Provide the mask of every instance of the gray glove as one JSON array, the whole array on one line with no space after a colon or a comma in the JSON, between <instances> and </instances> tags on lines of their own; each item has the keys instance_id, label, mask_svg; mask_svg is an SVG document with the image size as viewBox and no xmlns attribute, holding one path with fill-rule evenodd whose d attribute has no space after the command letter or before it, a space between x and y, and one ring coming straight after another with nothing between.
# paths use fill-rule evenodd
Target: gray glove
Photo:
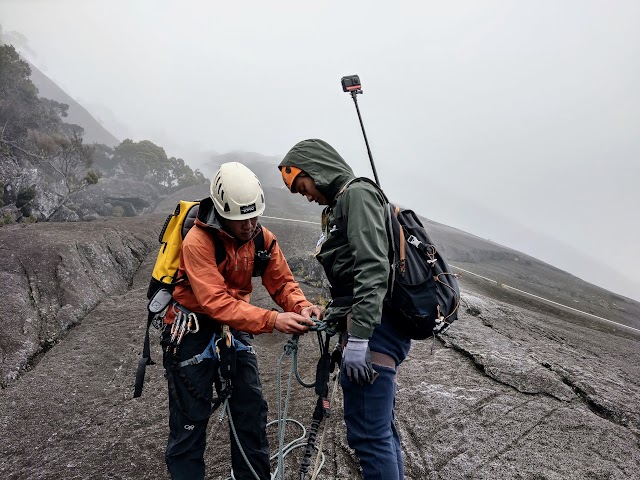
<instances>
[{"instance_id":1,"label":"gray glove","mask_svg":"<svg viewBox=\"0 0 640 480\"><path fill-rule=\"evenodd\" d=\"M374 378L374 373L371 362L368 344L370 340L350 336L344 350L342 358L342 366L346 375L350 381L363 385L372 382Z\"/></svg>"}]
</instances>

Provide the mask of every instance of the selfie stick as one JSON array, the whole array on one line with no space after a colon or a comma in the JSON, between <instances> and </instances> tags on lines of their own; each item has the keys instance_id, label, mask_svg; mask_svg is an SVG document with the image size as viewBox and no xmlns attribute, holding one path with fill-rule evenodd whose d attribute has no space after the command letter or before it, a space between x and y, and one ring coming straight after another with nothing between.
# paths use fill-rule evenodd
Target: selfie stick
<instances>
[{"instance_id":1,"label":"selfie stick","mask_svg":"<svg viewBox=\"0 0 640 480\"><path fill-rule=\"evenodd\" d=\"M348 76L342 77L341 81L344 92L350 93L353 99L366 145L367 151L373 171L375 182L380 187L380 183L368 141L357 100L357 94L363 94L359 77L355 75Z\"/></svg>"}]
</instances>

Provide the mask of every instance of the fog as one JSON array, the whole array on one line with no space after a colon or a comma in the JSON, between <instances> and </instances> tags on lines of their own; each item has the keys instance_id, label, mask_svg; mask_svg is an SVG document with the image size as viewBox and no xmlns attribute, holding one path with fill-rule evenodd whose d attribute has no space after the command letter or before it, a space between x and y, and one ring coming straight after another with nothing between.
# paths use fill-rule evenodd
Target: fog
<instances>
[{"instance_id":1,"label":"fog","mask_svg":"<svg viewBox=\"0 0 640 480\"><path fill-rule=\"evenodd\" d=\"M149 139L196 167L209 153L243 150L281 157L299 140L316 136L334 145L359 175L372 175L353 101L340 88L340 76L359 73L365 93L358 98L381 183L389 197L432 219L528 253L600 286L640 300L640 187L640 2L619 0L406 2L268 1L56 1L0 0L0 22L6 32L17 31L26 37L19 51L90 111L118 138Z\"/></svg>"}]
</instances>

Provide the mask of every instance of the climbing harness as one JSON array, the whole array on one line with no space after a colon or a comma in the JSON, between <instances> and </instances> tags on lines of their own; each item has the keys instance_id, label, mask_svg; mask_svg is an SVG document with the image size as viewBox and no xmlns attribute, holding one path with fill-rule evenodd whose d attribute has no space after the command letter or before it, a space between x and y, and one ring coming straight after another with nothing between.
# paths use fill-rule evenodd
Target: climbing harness
<instances>
[{"instance_id":1,"label":"climbing harness","mask_svg":"<svg viewBox=\"0 0 640 480\"><path fill-rule=\"evenodd\" d=\"M233 346L235 351L246 351L255 355L255 351L252 346L243 344L243 343L236 339L229 332L226 338L215 333L214 333L209 343L203 352L179 363L176 365L180 368L201 363L205 359L210 358L215 362L220 360L220 348L219 343L224 340L226 344L229 342L228 337L232 337L230 341Z\"/></svg>"},{"instance_id":2,"label":"climbing harness","mask_svg":"<svg viewBox=\"0 0 640 480\"><path fill-rule=\"evenodd\" d=\"M271 456L270 460L277 460L277 466L270 479L277 480L284 480L284 458L293 450L304 447L305 451L299 474L301 480L305 480L311 470L312 475L311 479L315 479L325 464L325 457L322 448L326 427L323 431L318 448L316 441L322 420L329 417L338 382L335 374L332 396L328 396L330 375L339 364L341 355L339 341L333 353L329 354L330 338L337 334L337 325L332 324L313 318L315 324L308 329L317 333L320 354L320 358L317 365L315 382L307 383L302 379L298 370L298 351L299 335L293 335L285 345L278 364L277 383L278 399L278 419L268 423L267 427L277 424L278 451ZM239 351L245 351L255 355L254 348L235 339L227 326L223 325L222 332L213 334L211 339L202 352L188 359L173 364L173 368L186 384L191 393L211 403L210 416L222 405L218 419L219 423L227 416L232 434L244 460L255 479L259 478L242 447L233 420L229 404L235 373L235 354ZM185 367L201 363L206 359L211 359L218 371L222 385L218 392L218 398L207 398L190 385L182 370ZM315 388L318 399L309 432L301 422L287 418L293 378L304 388ZM168 308L174 308L175 318L165 352L173 359L177 359L180 345L187 334L199 332L200 327L196 314L173 302ZM283 405L282 390L282 377L283 365L286 357L292 358ZM286 423L294 423L301 431L300 436L285 444ZM235 480L232 470L228 480ZM313 468L310 461L316 452Z\"/></svg>"}]
</instances>

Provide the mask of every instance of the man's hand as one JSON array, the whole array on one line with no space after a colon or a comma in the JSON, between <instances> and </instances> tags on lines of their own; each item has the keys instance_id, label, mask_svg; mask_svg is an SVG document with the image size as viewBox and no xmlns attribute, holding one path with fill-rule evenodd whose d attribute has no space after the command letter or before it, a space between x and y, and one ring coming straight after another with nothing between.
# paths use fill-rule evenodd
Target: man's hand
<instances>
[{"instance_id":1,"label":"man's hand","mask_svg":"<svg viewBox=\"0 0 640 480\"><path fill-rule=\"evenodd\" d=\"M292 312L287 312L283 313L278 313L276 319L274 327L277 330L283 333L290 334L303 334L307 332L309 327L314 325L316 323L310 319Z\"/></svg>"},{"instance_id":2,"label":"man's hand","mask_svg":"<svg viewBox=\"0 0 640 480\"><path fill-rule=\"evenodd\" d=\"M371 364L370 353L368 345L369 340L350 336L343 352L342 359L342 366L346 375L350 381L363 385L372 382L374 378L374 371Z\"/></svg>"},{"instance_id":3,"label":"man's hand","mask_svg":"<svg viewBox=\"0 0 640 480\"><path fill-rule=\"evenodd\" d=\"M301 311L301 315L305 317L305 318L309 318L313 316L318 319L322 319L322 311L320 307L316 305L310 305L312 306L304 307Z\"/></svg>"}]
</instances>

